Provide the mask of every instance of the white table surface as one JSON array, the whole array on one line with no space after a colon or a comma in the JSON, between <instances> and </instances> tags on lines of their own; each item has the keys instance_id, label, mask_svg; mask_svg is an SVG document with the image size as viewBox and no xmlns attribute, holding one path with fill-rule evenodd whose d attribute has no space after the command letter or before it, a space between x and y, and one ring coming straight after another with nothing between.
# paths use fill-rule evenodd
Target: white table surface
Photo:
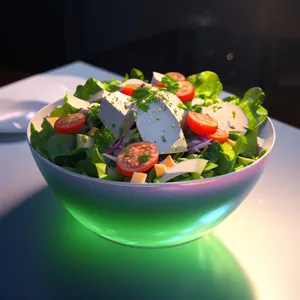
<instances>
[{"instance_id":1,"label":"white table surface","mask_svg":"<svg viewBox=\"0 0 300 300\"><path fill-rule=\"evenodd\" d=\"M249 278L254 290L255 299L272 300L300 300L300 294L300 195L300 154L300 130L277 121L273 120L277 135L276 145L268 166L257 185L241 206L216 229L215 233L222 242L231 252ZM13 212L16 207L46 186L46 184L33 160L26 141L22 140L18 142L0 142L0 149L0 218ZM13 83L0 89L0 115L1 113L1 99L8 98L18 101L24 101L24 99L34 99L47 102L53 102L63 97L66 90L74 91L76 86L83 83L87 77L95 77L100 80L118 78L118 75L112 73L81 62L77 62Z\"/></svg>"}]
</instances>

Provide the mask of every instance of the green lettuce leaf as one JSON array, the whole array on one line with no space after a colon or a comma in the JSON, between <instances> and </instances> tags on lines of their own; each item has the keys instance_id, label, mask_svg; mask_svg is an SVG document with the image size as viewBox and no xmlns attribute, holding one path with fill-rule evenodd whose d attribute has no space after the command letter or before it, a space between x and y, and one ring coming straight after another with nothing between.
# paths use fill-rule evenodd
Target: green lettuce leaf
<instances>
[{"instance_id":1,"label":"green lettuce leaf","mask_svg":"<svg viewBox=\"0 0 300 300\"><path fill-rule=\"evenodd\" d=\"M254 88L249 89L245 94L239 104L239 106L245 113L247 117L249 122L248 126L250 129L254 129L260 126L266 119L268 115L268 111L262 106L265 96L265 94L262 89L258 87L254 87Z\"/></svg>"},{"instance_id":2,"label":"green lettuce leaf","mask_svg":"<svg viewBox=\"0 0 300 300\"><path fill-rule=\"evenodd\" d=\"M114 79L113 79L109 81L105 81L99 82L99 84L102 88L103 89L109 92L114 92L120 89L121 87L121 81Z\"/></svg>"},{"instance_id":3,"label":"green lettuce leaf","mask_svg":"<svg viewBox=\"0 0 300 300\"><path fill-rule=\"evenodd\" d=\"M96 164L99 163L105 163L105 162L102 156L99 152L98 148L96 147L95 146L92 150L92 153L91 158L92 162Z\"/></svg>"},{"instance_id":4,"label":"green lettuce leaf","mask_svg":"<svg viewBox=\"0 0 300 300\"><path fill-rule=\"evenodd\" d=\"M245 135L234 134L230 134L230 138L235 141L238 139L242 140L241 141L241 146L238 155L242 155L244 157L248 158L252 158L257 155L257 149L258 145L257 138L258 128L255 129L247 129L247 131Z\"/></svg>"},{"instance_id":5,"label":"green lettuce leaf","mask_svg":"<svg viewBox=\"0 0 300 300\"><path fill-rule=\"evenodd\" d=\"M56 134L52 136L51 136L49 140L46 143L48 154L52 162L53 161L54 162L56 157L58 156L62 156L66 155L69 151L75 149L76 147L76 138L74 134L65 134L67 135L60 134Z\"/></svg>"},{"instance_id":6,"label":"green lettuce leaf","mask_svg":"<svg viewBox=\"0 0 300 300\"><path fill-rule=\"evenodd\" d=\"M87 100L91 98L93 95L102 90L105 90L109 92L114 92L120 89L121 81L114 79L113 79L109 81L102 81L102 82L94 78L89 78L84 85L78 85L76 89L74 96L83 100Z\"/></svg>"},{"instance_id":7,"label":"green lettuce leaf","mask_svg":"<svg viewBox=\"0 0 300 300\"><path fill-rule=\"evenodd\" d=\"M47 142L52 136L56 134L56 132L52 126L47 120L45 117L41 125L42 128L40 132L37 131L32 123L31 124L30 128L31 132L30 142L33 147L39 154L48 159L49 159L49 155L47 147Z\"/></svg>"},{"instance_id":8,"label":"green lettuce leaf","mask_svg":"<svg viewBox=\"0 0 300 300\"><path fill-rule=\"evenodd\" d=\"M76 169L78 173L92 177L98 178L98 172L96 167L94 163L92 163L91 159L87 157L83 160L81 160L76 163L75 168Z\"/></svg>"},{"instance_id":9,"label":"green lettuce leaf","mask_svg":"<svg viewBox=\"0 0 300 300\"><path fill-rule=\"evenodd\" d=\"M103 89L100 85L98 80L94 78L89 78L84 85L78 85L75 92L74 96L83 100L87 100L93 95Z\"/></svg>"},{"instance_id":10,"label":"green lettuce leaf","mask_svg":"<svg viewBox=\"0 0 300 300\"><path fill-rule=\"evenodd\" d=\"M209 99L213 100L218 99L218 97L223 88L223 86L217 74L213 72L209 71L205 71L198 74L190 75L192 76L187 77L187 81L188 81L194 85L195 89L195 98L199 97L205 99Z\"/></svg>"},{"instance_id":11,"label":"green lettuce leaf","mask_svg":"<svg viewBox=\"0 0 300 300\"><path fill-rule=\"evenodd\" d=\"M106 177L106 167L107 167L105 163L95 163L95 166L97 170L98 178L101 179Z\"/></svg>"},{"instance_id":12,"label":"green lettuce leaf","mask_svg":"<svg viewBox=\"0 0 300 300\"><path fill-rule=\"evenodd\" d=\"M72 168L75 168L77 162L81 160L83 160L87 157L86 150L87 149L82 148L78 148L76 149L72 149L61 155L55 157L54 160L55 163L60 166Z\"/></svg>"},{"instance_id":13,"label":"green lettuce leaf","mask_svg":"<svg viewBox=\"0 0 300 300\"><path fill-rule=\"evenodd\" d=\"M50 117L59 117L66 116L69 114L71 114L76 113L80 111L80 109L78 109L69 104L69 97L73 97L72 96L68 91L65 96L63 105L57 108L56 108L51 112Z\"/></svg>"},{"instance_id":14,"label":"green lettuce leaf","mask_svg":"<svg viewBox=\"0 0 300 300\"><path fill-rule=\"evenodd\" d=\"M127 73L126 73L124 78L123 81L124 82L129 79L133 78L135 79L139 79L143 81L145 80L145 78L143 72L141 70L134 68L133 67L129 74Z\"/></svg>"},{"instance_id":15,"label":"green lettuce leaf","mask_svg":"<svg viewBox=\"0 0 300 300\"><path fill-rule=\"evenodd\" d=\"M35 128L33 124L31 122L30 128L31 134L30 138L30 142L32 146L39 154L47 159L49 159L48 153L46 145L46 141L41 137L39 133Z\"/></svg>"}]
</instances>

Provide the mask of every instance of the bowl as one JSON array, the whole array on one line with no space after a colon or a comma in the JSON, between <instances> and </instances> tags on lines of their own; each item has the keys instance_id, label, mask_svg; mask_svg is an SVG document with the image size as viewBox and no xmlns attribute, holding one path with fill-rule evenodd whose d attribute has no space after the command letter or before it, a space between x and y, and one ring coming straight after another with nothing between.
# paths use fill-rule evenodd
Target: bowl
<instances>
[{"instance_id":1,"label":"bowl","mask_svg":"<svg viewBox=\"0 0 300 300\"><path fill-rule=\"evenodd\" d=\"M39 169L50 188L65 207L79 222L101 237L120 244L137 247L159 248L173 246L186 243L202 237L212 230L234 211L242 202L253 188L259 179L270 157L275 141L275 131L271 120L267 119L260 132L259 136L264 140L264 146L270 149L264 156L251 165L238 171L217 177L190 181L159 184L137 184L122 182L105 181L73 173L52 163L37 153L30 143L30 126L31 122L39 130L44 117L48 115L56 107L62 104L62 99L43 108L35 114L29 124L27 131L27 138L34 159Z\"/></svg>"}]
</instances>

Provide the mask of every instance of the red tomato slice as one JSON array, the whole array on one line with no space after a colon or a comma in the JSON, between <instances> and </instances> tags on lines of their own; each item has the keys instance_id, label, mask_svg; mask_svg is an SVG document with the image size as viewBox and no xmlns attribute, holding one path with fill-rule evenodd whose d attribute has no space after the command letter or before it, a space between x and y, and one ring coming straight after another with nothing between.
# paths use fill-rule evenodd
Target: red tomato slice
<instances>
[{"instance_id":1,"label":"red tomato slice","mask_svg":"<svg viewBox=\"0 0 300 300\"><path fill-rule=\"evenodd\" d=\"M127 146L124 151L123 151L118 155L116 163L117 168L120 173L126 176L131 177L134 172L143 172L147 171L152 168L154 164L158 163L159 154L158 149L156 145L150 142L137 142Z\"/></svg>"},{"instance_id":2,"label":"red tomato slice","mask_svg":"<svg viewBox=\"0 0 300 300\"><path fill-rule=\"evenodd\" d=\"M158 87L162 87L166 88L168 86L165 84L163 84L160 82L159 82L154 85Z\"/></svg>"},{"instance_id":3,"label":"red tomato slice","mask_svg":"<svg viewBox=\"0 0 300 300\"><path fill-rule=\"evenodd\" d=\"M135 89L141 86L138 84L130 84L128 85L127 85L120 90L120 92L129 96L133 96L134 92Z\"/></svg>"},{"instance_id":4,"label":"red tomato slice","mask_svg":"<svg viewBox=\"0 0 300 300\"><path fill-rule=\"evenodd\" d=\"M216 132L212 134L207 135L208 138L213 140L216 141L217 141L222 144L226 142L227 140L228 142L229 134L229 133L223 130L218 128Z\"/></svg>"},{"instance_id":5,"label":"red tomato slice","mask_svg":"<svg viewBox=\"0 0 300 300\"><path fill-rule=\"evenodd\" d=\"M188 112L187 117L187 121L188 125L192 131L199 135L208 135L213 134L217 131L218 127L218 121L213 118L205 114L198 113L192 112Z\"/></svg>"},{"instance_id":6,"label":"red tomato slice","mask_svg":"<svg viewBox=\"0 0 300 300\"><path fill-rule=\"evenodd\" d=\"M75 114L70 114L66 116L61 117L56 121L54 125L54 129L59 133L64 134L73 133L81 129L84 124L86 120L85 115L82 113L73 113Z\"/></svg>"},{"instance_id":7,"label":"red tomato slice","mask_svg":"<svg viewBox=\"0 0 300 300\"><path fill-rule=\"evenodd\" d=\"M179 81L185 81L186 79L186 77L182 74L178 72L169 72L164 75L167 75L173 78L178 80Z\"/></svg>"},{"instance_id":8,"label":"red tomato slice","mask_svg":"<svg viewBox=\"0 0 300 300\"><path fill-rule=\"evenodd\" d=\"M190 101L194 99L195 92L195 88L194 87L190 82L186 81L179 81L179 85L180 87L176 95L183 103Z\"/></svg>"}]
</instances>

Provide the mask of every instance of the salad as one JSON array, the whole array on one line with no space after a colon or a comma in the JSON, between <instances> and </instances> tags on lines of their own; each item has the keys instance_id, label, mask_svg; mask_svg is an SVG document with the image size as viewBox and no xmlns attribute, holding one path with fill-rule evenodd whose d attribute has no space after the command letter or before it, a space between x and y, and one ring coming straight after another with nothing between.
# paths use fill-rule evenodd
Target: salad
<instances>
[{"instance_id":1,"label":"salad","mask_svg":"<svg viewBox=\"0 0 300 300\"><path fill-rule=\"evenodd\" d=\"M53 163L67 170L80 174L105 180L142 183L162 183L183 181L213 177L237 171L253 163L265 154L269 150L261 148L261 141L257 134L268 115L267 110L262 106L265 95L261 88L255 87L248 90L242 98L232 95L223 99L218 98L223 87L218 75L210 71L206 71L186 77L182 73L172 72L165 74L154 72L151 81L146 80L141 70L134 69L122 80L100 81L90 77L84 85L78 85L74 94L67 92L62 105L54 109L44 120L38 132L31 122L31 144L38 153Z\"/></svg>"}]
</instances>

